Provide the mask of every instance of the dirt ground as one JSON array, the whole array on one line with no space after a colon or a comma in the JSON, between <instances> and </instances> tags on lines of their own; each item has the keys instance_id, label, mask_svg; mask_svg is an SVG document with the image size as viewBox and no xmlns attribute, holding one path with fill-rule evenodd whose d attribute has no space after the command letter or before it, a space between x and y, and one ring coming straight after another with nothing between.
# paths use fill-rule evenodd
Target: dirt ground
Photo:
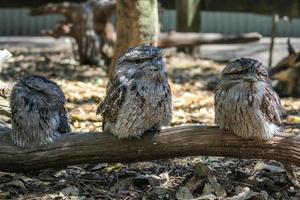
<instances>
[{"instance_id":1,"label":"dirt ground","mask_svg":"<svg viewBox=\"0 0 300 200\"><path fill-rule=\"evenodd\" d=\"M290 181L280 164L274 161L250 160L245 160L217 157L209 157L200 156L192 157L125 164L118 163L110 164L103 163L72 166L61 169L49 169L27 173L0 173L0 199L91 199L204 199L251 200L266 199L300 199L300 192ZM36 74L45 76L55 81L62 87L67 99L67 108L69 112L73 130L78 132L101 131L101 118L95 115L97 104L104 98L107 81L106 72L99 67L87 66L80 66L74 58L72 51L47 51L37 48L11 48L14 58L4 65L0 79L13 82L25 74ZM173 118L171 126L187 124L213 124L214 117L213 100L213 89L218 79L218 75L225 64L199 59L184 54L166 53L166 60L173 97L173 103L174 107ZM281 101L289 116L284 122L287 126L286 131L295 133L299 132L300 99L286 98ZM296 174L299 178L300 174L299 169L295 168Z\"/></svg>"}]
</instances>

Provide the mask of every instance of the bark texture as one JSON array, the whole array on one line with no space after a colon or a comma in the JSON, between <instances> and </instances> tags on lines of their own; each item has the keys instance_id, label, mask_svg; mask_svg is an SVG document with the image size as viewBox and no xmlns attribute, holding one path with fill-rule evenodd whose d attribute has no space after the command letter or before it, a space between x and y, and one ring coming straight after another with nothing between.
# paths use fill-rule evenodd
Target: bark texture
<instances>
[{"instance_id":1,"label":"bark texture","mask_svg":"<svg viewBox=\"0 0 300 200\"><path fill-rule=\"evenodd\" d=\"M158 9L157 0L150 0L146 1L142 0L118 0L116 6L116 13L117 21L116 25L117 29L117 40L116 40L114 56L109 70L109 76L111 77L114 71L116 61L128 48L140 45L141 44L151 44L156 46L157 42L158 28Z\"/></svg>"},{"instance_id":2,"label":"bark texture","mask_svg":"<svg viewBox=\"0 0 300 200\"><path fill-rule=\"evenodd\" d=\"M253 159L262 159L275 160L300 166L300 137L296 136L279 136L266 143L260 143L254 140L247 140L225 132L214 126L183 126L162 130L160 134L154 135L150 133L145 135L142 139L120 140L113 136L108 134L102 133L67 134L64 138L50 145L44 146L33 147L29 149L22 149L12 145L9 135L10 129L5 127L0 127L0 170L13 172L37 170L52 167L61 167L71 165L87 163L112 162L130 162L190 156L204 155L209 156L220 156Z\"/></svg>"}]
</instances>

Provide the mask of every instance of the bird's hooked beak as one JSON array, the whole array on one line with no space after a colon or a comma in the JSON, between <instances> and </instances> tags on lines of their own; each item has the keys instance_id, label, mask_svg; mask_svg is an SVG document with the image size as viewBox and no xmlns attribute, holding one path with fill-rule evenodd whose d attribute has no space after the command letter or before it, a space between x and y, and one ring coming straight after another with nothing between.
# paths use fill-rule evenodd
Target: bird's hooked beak
<instances>
[{"instance_id":1,"label":"bird's hooked beak","mask_svg":"<svg viewBox=\"0 0 300 200\"><path fill-rule=\"evenodd\" d=\"M158 71L162 70L163 66L163 62L162 58L155 58L154 60L153 58L150 69L152 71Z\"/></svg>"},{"instance_id":2,"label":"bird's hooked beak","mask_svg":"<svg viewBox=\"0 0 300 200\"><path fill-rule=\"evenodd\" d=\"M258 81L256 75L253 73L249 73L251 74L248 74L244 76L243 77L242 79L247 82L252 83L257 82Z\"/></svg>"}]
</instances>

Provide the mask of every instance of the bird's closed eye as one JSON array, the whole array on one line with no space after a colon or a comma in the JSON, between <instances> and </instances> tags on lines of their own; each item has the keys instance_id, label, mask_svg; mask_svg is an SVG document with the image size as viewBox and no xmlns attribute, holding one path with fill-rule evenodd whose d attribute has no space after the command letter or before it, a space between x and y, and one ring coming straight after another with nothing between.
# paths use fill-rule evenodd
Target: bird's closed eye
<instances>
[{"instance_id":1,"label":"bird's closed eye","mask_svg":"<svg viewBox=\"0 0 300 200\"><path fill-rule=\"evenodd\" d=\"M137 58L132 61L134 64L141 64L146 61L152 60L154 58L150 57L145 57L143 58Z\"/></svg>"},{"instance_id":2,"label":"bird's closed eye","mask_svg":"<svg viewBox=\"0 0 300 200\"><path fill-rule=\"evenodd\" d=\"M240 70L242 71L236 71L224 73L224 75L240 75L244 73L244 71Z\"/></svg>"},{"instance_id":3,"label":"bird's closed eye","mask_svg":"<svg viewBox=\"0 0 300 200\"><path fill-rule=\"evenodd\" d=\"M135 65L136 64L141 64L143 61L141 59L137 59L133 61Z\"/></svg>"},{"instance_id":4,"label":"bird's closed eye","mask_svg":"<svg viewBox=\"0 0 300 200\"><path fill-rule=\"evenodd\" d=\"M25 85L29 87L29 88L34 90L37 91L41 91L41 89L30 84L26 82L25 81Z\"/></svg>"}]
</instances>

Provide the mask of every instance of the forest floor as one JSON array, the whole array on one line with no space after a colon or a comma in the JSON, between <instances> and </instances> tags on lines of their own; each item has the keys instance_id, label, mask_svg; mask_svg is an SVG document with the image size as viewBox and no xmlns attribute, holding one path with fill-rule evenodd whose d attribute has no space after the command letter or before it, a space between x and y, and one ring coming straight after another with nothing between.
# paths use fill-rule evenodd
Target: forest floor
<instances>
[{"instance_id":1,"label":"forest floor","mask_svg":"<svg viewBox=\"0 0 300 200\"><path fill-rule=\"evenodd\" d=\"M66 167L62 169L48 169L27 173L8 173L0 172L0 199L70 199L74 200L95 199L176 199L225 199L229 200L264 199L300 199L300 191L290 181L281 165L274 161L246 160L218 157L197 156L182 158L125 164L119 163L108 164L104 163L73 166ZM78 132L101 131L101 117L95 115L97 105L104 97L108 79L104 70L98 67L85 66L79 65L71 51L45 51L45 49L31 48L11 48L14 57L5 64L0 75L1 80L14 82L21 76L27 74L43 75L57 82L65 93L67 100L67 108L69 112L73 130ZM174 109L172 122L171 126L189 124L210 124L214 124L213 89L225 64L215 62L208 60L201 60L188 55L177 53L166 53L166 60L171 88L172 88ZM299 133L300 99L284 98L281 102L290 116L284 122L290 126L285 131ZM300 179L300 170L295 167L296 174Z\"/></svg>"}]
</instances>

